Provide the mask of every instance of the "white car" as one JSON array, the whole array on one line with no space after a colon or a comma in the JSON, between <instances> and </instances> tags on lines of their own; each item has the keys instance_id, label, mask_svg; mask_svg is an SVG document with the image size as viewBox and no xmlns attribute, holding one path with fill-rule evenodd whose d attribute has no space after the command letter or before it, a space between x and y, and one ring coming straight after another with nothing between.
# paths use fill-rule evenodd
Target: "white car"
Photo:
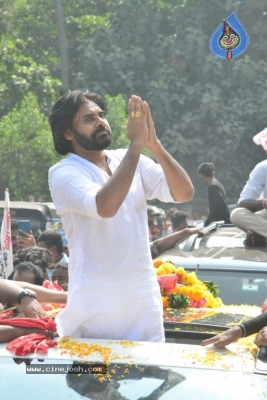
<instances>
[{"instance_id":1,"label":"white car","mask_svg":"<svg viewBox=\"0 0 267 400\"><path fill-rule=\"evenodd\" d=\"M86 399L99 400L145 400L186 400L193 399L220 400L239 398L243 400L262 399L267 396L266 377L267 364L265 360L255 361L256 348L253 344L253 339L240 339L238 343L234 343L222 350L217 350L211 346L204 347L194 343L194 337L189 343L159 343L97 340L89 339L73 339L62 345L72 348L72 356L69 351L55 347L49 350L47 355L38 354L16 357L6 349L6 344L0 344L0 376L1 400L20 399L32 399L45 400L49 399L66 400Z\"/></svg>"}]
</instances>

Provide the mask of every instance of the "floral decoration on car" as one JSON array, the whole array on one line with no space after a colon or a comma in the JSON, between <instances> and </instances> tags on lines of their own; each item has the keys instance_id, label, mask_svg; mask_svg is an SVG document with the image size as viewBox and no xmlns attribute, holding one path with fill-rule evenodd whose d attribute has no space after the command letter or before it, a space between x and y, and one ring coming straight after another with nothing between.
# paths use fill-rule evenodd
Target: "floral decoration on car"
<instances>
[{"instance_id":1,"label":"floral decoration on car","mask_svg":"<svg viewBox=\"0 0 267 400\"><path fill-rule=\"evenodd\" d=\"M186 272L183 267L177 267L171 262L158 259L153 261L161 291L164 308L174 308L178 309L190 307L200 308L203 307L213 308L222 306L222 300L217 296L219 292L219 287L215 282L209 281L207 282L199 280L195 272Z\"/></svg>"}]
</instances>

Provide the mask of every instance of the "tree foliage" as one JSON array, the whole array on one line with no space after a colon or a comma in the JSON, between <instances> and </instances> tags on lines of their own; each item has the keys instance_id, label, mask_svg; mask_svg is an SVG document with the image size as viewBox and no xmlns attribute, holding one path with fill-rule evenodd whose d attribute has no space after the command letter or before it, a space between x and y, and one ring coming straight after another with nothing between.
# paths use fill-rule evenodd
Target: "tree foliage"
<instances>
[{"instance_id":1,"label":"tree foliage","mask_svg":"<svg viewBox=\"0 0 267 400\"><path fill-rule=\"evenodd\" d=\"M250 171L256 163L262 160L264 153L252 143L252 136L265 127L266 105L266 80L267 64L262 52L267 47L264 38L266 20L263 1L237 3L233 1L219 3L215 0L211 0L207 9L205 2L198 1L185 8L183 4L145 0L133 2L121 2L110 16L108 22L96 29L87 41L82 40L79 48L81 63L73 82L74 86L80 85L82 80L87 77L90 88L95 91L112 94L123 93L126 97L135 92L148 100L151 106L159 137L165 146L172 154L190 172L198 192L204 194L204 186L199 184L196 172L198 164L204 161L215 162L218 178L222 180L230 197L237 197ZM208 49L209 38L214 30L234 9L250 33L252 44L243 56L230 62L217 59Z\"/></svg>"},{"instance_id":2,"label":"tree foliage","mask_svg":"<svg viewBox=\"0 0 267 400\"><path fill-rule=\"evenodd\" d=\"M59 159L53 149L52 137L49 124L45 115L39 109L37 98L33 95L29 93L22 101L20 107L14 109L0 120L0 139L1 143L0 152L1 165L2 191L5 186L9 188L11 200L28 200L30 196L38 197L43 196L45 200L49 200L50 196L47 183L48 168Z\"/></svg>"},{"instance_id":3,"label":"tree foliage","mask_svg":"<svg viewBox=\"0 0 267 400\"><path fill-rule=\"evenodd\" d=\"M117 95L116 97L112 97L106 94L105 99L107 106L108 111L107 118L112 130L112 143L109 148L112 149L123 148L127 148L129 144L127 133L126 125L127 121L126 106L125 101L122 95Z\"/></svg>"}]
</instances>

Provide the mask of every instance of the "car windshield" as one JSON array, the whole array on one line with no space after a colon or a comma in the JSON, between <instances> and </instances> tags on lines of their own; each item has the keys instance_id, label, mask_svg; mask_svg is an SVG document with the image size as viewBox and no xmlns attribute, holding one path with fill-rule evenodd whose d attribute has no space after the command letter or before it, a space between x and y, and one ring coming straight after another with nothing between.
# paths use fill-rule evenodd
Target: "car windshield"
<instances>
[{"instance_id":1,"label":"car windshield","mask_svg":"<svg viewBox=\"0 0 267 400\"><path fill-rule=\"evenodd\" d=\"M73 372L74 368L81 367L81 363L53 359L35 360L27 366L23 362L18 365L19 360L6 357L0 358L1 375L0 379L1 389L1 399L14 399L21 398L21 394L27 394L28 399L38 398L38 400L44 400L55 397L59 400L75 399L108 400L132 400L149 399L154 400L163 399L172 400L194 398L204 398L208 400L231 398L233 386L237 381L240 387L239 394L242 399L260 399L265 390L264 376L254 374L249 376L244 373L246 367L241 371L233 371L229 374L216 369L206 369L188 367L194 362L195 353L191 350L187 359L180 353L187 367L151 365L130 365L126 363L116 364L111 363L108 367L109 376L99 375L78 374ZM222 389L223 397L217 397L219 385ZM63 369L69 372L61 373L54 372L58 369ZM207 372L209 382L207 391Z\"/></svg>"}]
</instances>

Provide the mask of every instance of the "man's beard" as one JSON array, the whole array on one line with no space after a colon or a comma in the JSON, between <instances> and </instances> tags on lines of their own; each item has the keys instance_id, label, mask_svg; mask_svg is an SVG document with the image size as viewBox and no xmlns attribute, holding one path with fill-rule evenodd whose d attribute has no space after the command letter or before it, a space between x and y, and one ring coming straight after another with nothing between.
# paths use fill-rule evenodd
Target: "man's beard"
<instances>
[{"instance_id":1,"label":"man's beard","mask_svg":"<svg viewBox=\"0 0 267 400\"><path fill-rule=\"evenodd\" d=\"M111 143L112 139L111 131L109 129L102 126L100 126L94 130L91 136L92 137L88 137L83 134L79 132L73 127L71 129L74 138L79 145L83 148L87 150L103 150L107 148ZM98 134L102 133L100 132L106 132L108 135L103 136Z\"/></svg>"}]
</instances>

